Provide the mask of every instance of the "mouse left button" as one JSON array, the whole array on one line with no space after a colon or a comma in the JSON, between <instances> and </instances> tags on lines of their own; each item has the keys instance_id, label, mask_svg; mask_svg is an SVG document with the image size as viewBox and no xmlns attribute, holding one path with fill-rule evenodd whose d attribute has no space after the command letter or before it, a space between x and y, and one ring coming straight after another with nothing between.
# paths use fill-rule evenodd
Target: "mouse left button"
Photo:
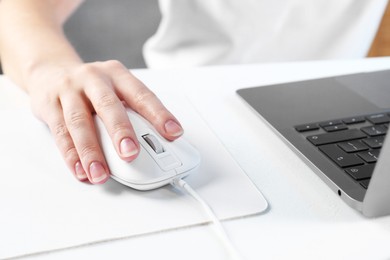
<instances>
[{"instance_id":1,"label":"mouse left button","mask_svg":"<svg viewBox=\"0 0 390 260\"><path fill-rule=\"evenodd\" d=\"M163 153L165 151L163 146L162 145L154 135L148 134L146 134L141 137L146 141L146 142L153 150L157 154Z\"/></svg>"}]
</instances>

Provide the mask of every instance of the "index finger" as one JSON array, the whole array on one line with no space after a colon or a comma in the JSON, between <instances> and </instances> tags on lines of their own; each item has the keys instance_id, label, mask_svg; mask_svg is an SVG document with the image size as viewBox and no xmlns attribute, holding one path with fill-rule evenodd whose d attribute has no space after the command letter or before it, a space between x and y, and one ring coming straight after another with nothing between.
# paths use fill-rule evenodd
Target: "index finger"
<instances>
[{"instance_id":1,"label":"index finger","mask_svg":"<svg viewBox=\"0 0 390 260\"><path fill-rule=\"evenodd\" d=\"M169 140L174 140L183 134L183 129L178 120L174 116L162 103L157 96L140 81L127 70L124 73L113 78L113 83L118 91L118 95L135 111L139 113L149 121L163 137Z\"/></svg>"},{"instance_id":2,"label":"index finger","mask_svg":"<svg viewBox=\"0 0 390 260\"><path fill-rule=\"evenodd\" d=\"M91 85L87 86L85 92L93 106L97 114L101 119L106 128L118 155L124 160L131 161L138 155L139 149L139 145L133 129L123 105L112 89L104 82L96 80Z\"/></svg>"}]
</instances>

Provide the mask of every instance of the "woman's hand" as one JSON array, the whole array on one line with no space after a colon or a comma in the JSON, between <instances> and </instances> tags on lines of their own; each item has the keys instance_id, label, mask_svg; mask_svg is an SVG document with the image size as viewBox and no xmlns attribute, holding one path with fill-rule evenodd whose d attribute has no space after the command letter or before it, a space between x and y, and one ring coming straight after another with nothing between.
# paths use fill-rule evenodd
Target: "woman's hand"
<instances>
[{"instance_id":1,"label":"woman's hand","mask_svg":"<svg viewBox=\"0 0 390 260\"><path fill-rule=\"evenodd\" d=\"M181 135L183 131L179 123L169 111L165 108L155 95L128 71L121 63L114 61L83 63L79 56L65 36L62 26L65 21L83 0L52 0L30 1L20 0L0 0L0 55L4 71L6 75L30 94L33 112L37 117L46 122L52 133L66 163L78 179L83 181L88 179L92 183L104 183L110 174L97 139L92 118L92 114L96 112L106 127L118 154L123 160L130 161L136 157L139 151L139 146L123 105L128 106L151 122L159 133L167 139L172 140Z\"/></svg>"},{"instance_id":2,"label":"woman's hand","mask_svg":"<svg viewBox=\"0 0 390 260\"><path fill-rule=\"evenodd\" d=\"M109 170L99 145L94 126L92 114L96 112L106 127L118 154L124 161L131 161L137 157L140 148L132 127L125 110L126 105L149 120L159 133L168 140L173 140L183 133L182 127L171 113L167 110L156 96L141 82L136 78L118 61L107 61L105 62L83 63L79 62L63 65L53 64L41 66L34 68L28 78L27 90L30 95L33 112L37 117L46 122L65 161L78 180L83 181L88 180L94 184L103 183L109 178Z\"/></svg>"}]
</instances>

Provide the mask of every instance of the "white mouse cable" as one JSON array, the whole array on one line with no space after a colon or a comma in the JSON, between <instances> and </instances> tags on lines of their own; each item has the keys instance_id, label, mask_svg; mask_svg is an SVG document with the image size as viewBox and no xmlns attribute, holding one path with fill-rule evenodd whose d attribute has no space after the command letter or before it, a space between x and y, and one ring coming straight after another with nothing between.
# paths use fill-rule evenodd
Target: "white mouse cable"
<instances>
[{"instance_id":1,"label":"white mouse cable","mask_svg":"<svg viewBox=\"0 0 390 260\"><path fill-rule=\"evenodd\" d=\"M190 185L182 179L176 179L171 183L174 187L178 188L188 194L199 203L210 218L212 223L213 223L219 237L229 252L232 259L239 260L245 260L236 248L232 243L220 221L211 208L198 194L194 189L192 189Z\"/></svg>"}]
</instances>

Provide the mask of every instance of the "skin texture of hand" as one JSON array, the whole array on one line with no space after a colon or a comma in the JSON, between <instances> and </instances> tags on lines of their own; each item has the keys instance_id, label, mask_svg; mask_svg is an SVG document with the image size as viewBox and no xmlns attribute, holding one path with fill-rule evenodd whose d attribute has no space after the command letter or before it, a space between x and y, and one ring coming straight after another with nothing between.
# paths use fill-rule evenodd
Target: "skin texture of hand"
<instances>
[{"instance_id":1,"label":"skin texture of hand","mask_svg":"<svg viewBox=\"0 0 390 260\"><path fill-rule=\"evenodd\" d=\"M82 181L88 181L95 184L103 183L109 178L109 170L98 142L92 118L93 112L97 114L103 122L110 136L118 154L124 161L131 161L137 157L139 150L139 145L125 110L126 105L150 121L161 135L169 140L174 140L183 133L181 126L171 113L166 109L155 95L141 82L137 79L118 61L83 63L74 49L64 35L62 25L75 9L81 4L82 0L0 0L0 56L5 74L30 95L32 108L35 115L47 124L66 163L77 178Z\"/></svg>"},{"instance_id":2,"label":"skin texture of hand","mask_svg":"<svg viewBox=\"0 0 390 260\"><path fill-rule=\"evenodd\" d=\"M172 114L168 111L154 94L141 82L137 79L118 61L107 61L84 64L73 64L62 67L56 66L45 66L35 71L31 76L28 90L31 98L32 107L34 114L48 125L59 149L68 166L80 181L89 180L93 184L103 183L109 178L109 171L97 139L92 117L92 113L96 112L106 127L118 154L124 161L132 161L138 155L139 145L125 110L126 105L149 120L160 134L168 140L174 140L183 133L181 126Z\"/></svg>"}]
</instances>

